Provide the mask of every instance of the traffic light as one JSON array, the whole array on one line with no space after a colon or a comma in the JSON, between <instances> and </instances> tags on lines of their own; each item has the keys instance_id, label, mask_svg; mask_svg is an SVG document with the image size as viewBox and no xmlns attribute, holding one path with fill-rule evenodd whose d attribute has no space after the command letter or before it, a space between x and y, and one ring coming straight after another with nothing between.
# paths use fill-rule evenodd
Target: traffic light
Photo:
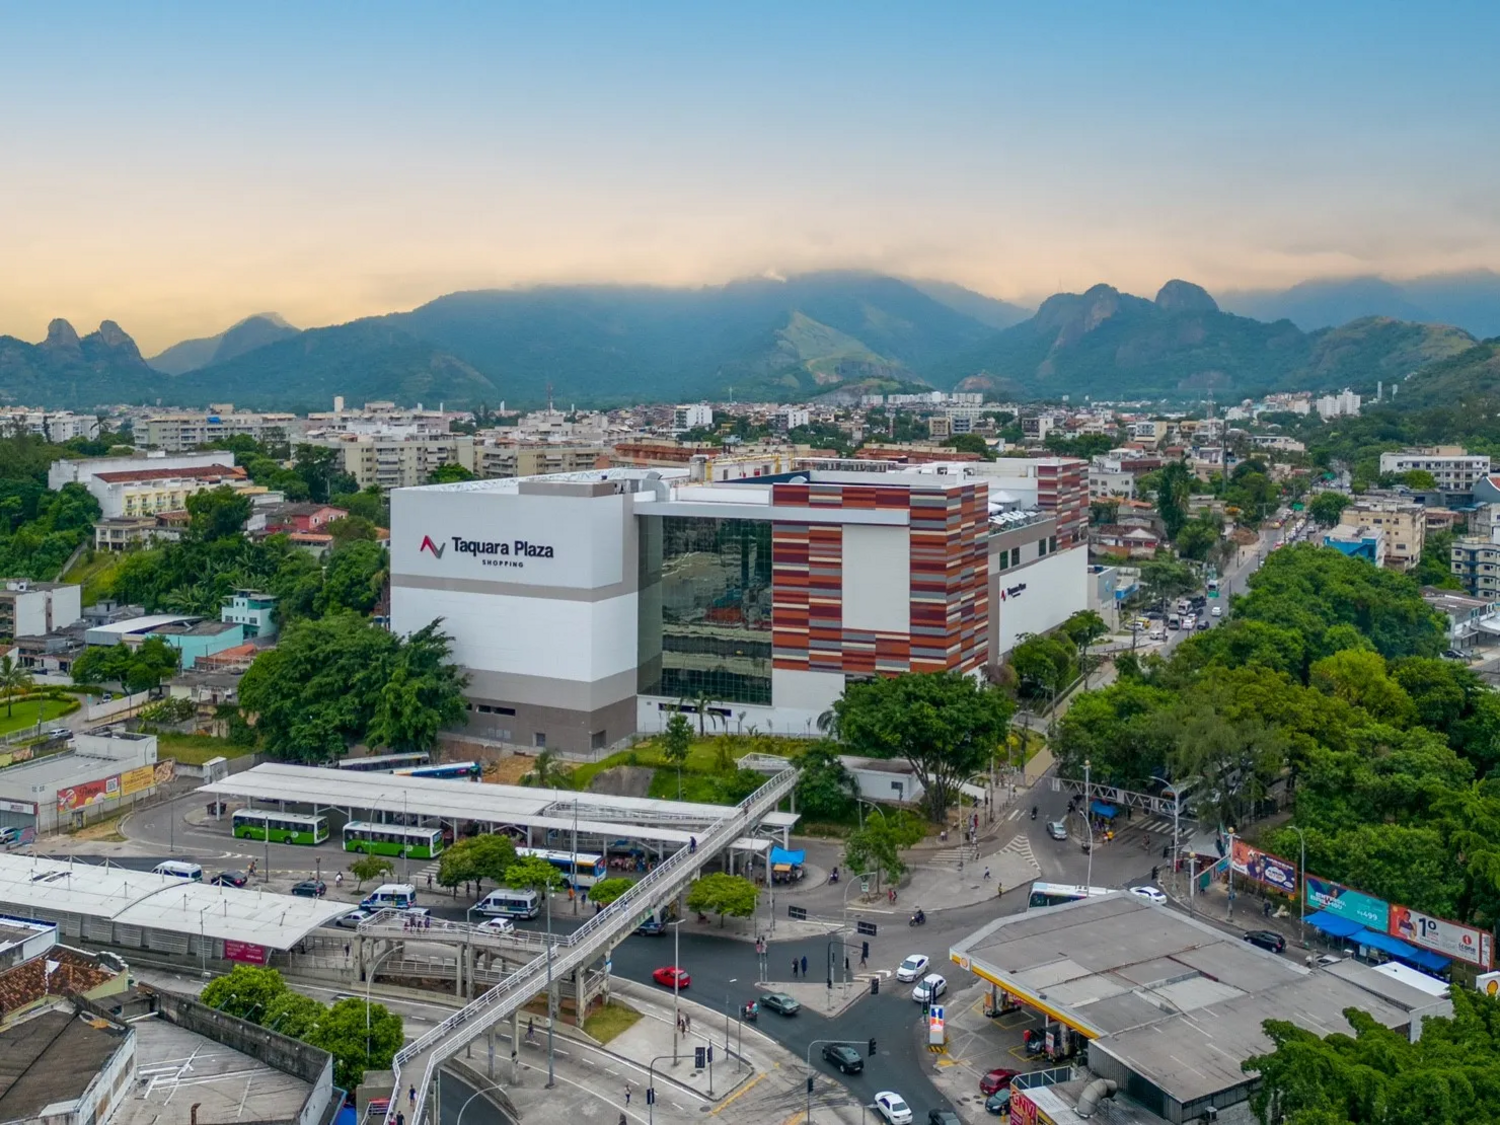
<instances>
[{"instance_id":1,"label":"traffic light","mask_svg":"<svg viewBox=\"0 0 1500 1125\"><path fill-rule=\"evenodd\" d=\"M861 954L862 960L867 960L869 955L869 941L862 941Z\"/></svg>"},{"instance_id":2,"label":"traffic light","mask_svg":"<svg viewBox=\"0 0 1500 1125\"><path fill-rule=\"evenodd\" d=\"M870 1057L876 1056L877 1040L873 1037L868 1040L868 1053Z\"/></svg>"},{"instance_id":3,"label":"traffic light","mask_svg":"<svg viewBox=\"0 0 1500 1125\"><path fill-rule=\"evenodd\" d=\"M646 1101L649 1106L654 1106L656 1099L654 1089L654 1087L648 1087L646 1091Z\"/></svg>"},{"instance_id":4,"label":"traffic light","mask_svg":"<svg viewBox=\"0 0 1500 1125\"><path fill-rule=\"evenodd\" d=\"M873 975L870 979L870 995L878 995L879 991L880 978Z\"/></svg>"},{"instance_id":5,"label":"traffic light","mask_svg":"<svg viewBox=\"0 0 1500 1125\"><path fill-rule=\"evenodd\" d=\"M703 1046L695 1047L695 1067L702 1070L706 1065L706 1052Z\"/></svg>"},{"instance_id":6,"label":"traffic light","mask_svg":"<svg viewBox=\"0 0 1500 1125\"><path fill-rule=\"evenodd\" d=\"M814 1091L814 1076L808 1076L806 1080L806 1090L809 1095Z\"/></svg>"},{"instance_id":7,"label":"traffic light","mask_svg":"<svg viewBox=\"0 0 1500 1125\"><path fill-rule=\"evenodd\" d=\"M706 1048L707 1061L710 1065L713 1061L713 1047L710 1043Z\"/></svg>"}]
</instances>

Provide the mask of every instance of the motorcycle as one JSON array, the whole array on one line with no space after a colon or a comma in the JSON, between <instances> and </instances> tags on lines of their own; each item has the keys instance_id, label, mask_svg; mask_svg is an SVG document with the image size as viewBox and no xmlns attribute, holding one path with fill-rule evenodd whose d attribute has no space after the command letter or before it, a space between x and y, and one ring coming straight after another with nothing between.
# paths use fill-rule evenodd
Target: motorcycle
<instances>
[{"instance_id":1,"label":"motorcycle","mask_svg":"<svg viewBox=\"0 0 1500 1125\"><path fill-rule=\"evenodd\" d=\"M926 920L925 913L919 911L911 916L909 920L909 926L917 926L924 925Z\"/></svg>"},{"instance_id":2,"label":"motorcycle","mask_svg":"<svg viewBox=\"0 0 1500 1125\"><path fill-rule=\"evenodd\" d=\"M745 1022L755 1022L758 1017L758 1004L753 1002L745 1005L742 1010L742 1017Z\"/></svg>"},{"instance_id":3,"label":"motorcycle","mask_svg":"<svg viewBox=\"0 0 1500 1125\"><path fill-rule=\"evenodd\" d=\"M1031 810L1030 818L1032 821L1036 820L1038 815L1038 806L1033 806Z\"/></svg>"}]
</instances>

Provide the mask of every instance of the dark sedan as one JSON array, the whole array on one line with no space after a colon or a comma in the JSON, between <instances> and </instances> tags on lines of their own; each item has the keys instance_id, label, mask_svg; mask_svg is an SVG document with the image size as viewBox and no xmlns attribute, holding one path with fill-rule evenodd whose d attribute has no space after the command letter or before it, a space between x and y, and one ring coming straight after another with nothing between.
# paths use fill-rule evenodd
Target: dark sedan
<instances>
[{"instance_id":1,"label":"dark sedan","mask_svg":"<svg viewBox=\"0 0 1500 1125\"><path fill-rule=\"evenodd\" d=\"M290 893L295 896L306 897L323 897L326 893L326 883L320 880L306 880L297 883L292 887Z\"/></svg>"},{"instance_id":2,"label":"dark sedan","mask_svg":"<svg viewBox=\"0 0 1500 1125\"><path fill-rule=\"evenodd\" d=\"M929 1125L963 1125L962 1121L955 1112L950 1109L930 1109L928 1117Z\"/></svg>"},{"instance_id":3,"label":"dark sedan","mask_svg":"<svg viewBox=\"0 0 1500 1125\"><path fill-rule=\"evenodd\" d=\"M821 1052L824 1060L829 1062L845 1074L857 1074L863 1071L864 1061L858 1050L848 1044L837 1043L824 1045Z\"/></svg>"},{"instance_id":4,"label":"dark sedan","mask_svg":"<svg viewBox=\"0 0 1500 1125\"><path fill-rule=\"evenodd\" d=\"M1262 949L1279 954L1284 951L1286 943L1285 938L1277 932L1266 930L1247 931L1243 936L1243 940Z\"/></svg>"},{"instance_id":5,"label":"dark sedan","mask_svg":"<svg viewBox=\"0 0 1500 1125\"><path fill-rule=\"evenodd\" d=\"M244 887L248 881L248 875L243 871L235 870L221 872L212 879L212 883L216 885L236 887Z\"/></svg>"}]
</instances>

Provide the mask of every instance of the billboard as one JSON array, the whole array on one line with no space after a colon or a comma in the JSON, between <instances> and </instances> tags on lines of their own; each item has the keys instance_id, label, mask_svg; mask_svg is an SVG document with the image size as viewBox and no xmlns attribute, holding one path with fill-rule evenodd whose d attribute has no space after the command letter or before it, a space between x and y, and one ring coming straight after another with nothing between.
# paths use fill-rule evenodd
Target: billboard
<instances>
[{"instance_id":1,"label":"billboard","mask_svg":"<svg viewBox=\"0 0 1500 1125\"><path fill-rule=\"evenodd\" d=\"M1490 933L1475 928L1425 915L1400 905L1391 905L1389 913L1389 934L1413 945L1433 951L1453 959L1488 968L1494 963Z\"/></svg>"},{"instance_id":2,"label":"billboard","mask_svg":"<svg viewBox=\"0 0 1500 1125\"><path fill-rule=\"evenodd\" d=\"M151 788L155 783L156 766L149 765L126 771L120 775L121 793L126 796Z\"/></svg>"},{"instance_id":3,"label":"billboard","mask_svg":"<svg viewBox=\"0 0 1500 1125\"><path fill-rule=\"evenodd\" d=\"M1270 854L1254 848L1236 838L1232 847L1232 862L1235 872L1289 895L1297 894L1297 874L1295 865Z\"/></svg>"},{"instance_id":4,"label":"billboard","mask_svg":"<svg viewBox=\"0 0 1500 1125\"><path fill-rule=\"evenodd\" d=\"M248 964L263 965L267 962L267 950L263 945L239 941L225 940L223 944L225 959Z\"/></svg>"},{"instance_id":5,"label":"billboard","mask_svg":"<svg viewBox=\"0 0 1500 1125\"><path fill-rule=\"evenodd\" d=\"M1308 874L1305 879L1306 906L1355 922L1378 932L1387 932L1389 928L1390 908L1388 903L1327 880Z\"/></svg>"},{"instance_id":6,"label":"billboard","mask_svg":"<svg viewBox=\"0 0 1500 1125\"><path fill-rule=\"evenodd\" d=\"M60 813L65 813L120 796L119 785L120 779L118 775L83 783L57 790L57 808Z\"/></svg>"}]
</instances>

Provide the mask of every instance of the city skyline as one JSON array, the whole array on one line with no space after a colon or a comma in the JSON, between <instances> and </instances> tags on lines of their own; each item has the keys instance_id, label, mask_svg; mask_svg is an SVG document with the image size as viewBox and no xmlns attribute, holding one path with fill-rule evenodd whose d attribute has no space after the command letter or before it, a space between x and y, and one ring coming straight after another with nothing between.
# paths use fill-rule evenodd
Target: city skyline
<instances>
[{"instance_id":1,"label":"city skyline","mask_svg":"<svg viewBox=\"0 0 1500 1125\"><path fill-rule=\"evenodd\" d=\"M592 5L557 12L474 5L416 12L386 4L349 8L166 9L149 16L80 4L4 17L0 97L31 110L0 122L11 170L0 186L0 332L36 341L57 315L86 332L104 318L118 320L148 354L183 338L215 333L256 310L275 310L302 328L403 309L457 289L581 282L711 285L737 277L851 268L949 280L1019 304L1103 281L1146 296L1174 276L1220 291L1360 274L1395 276L1500 267L1500 155L1478 141L1495 134L1500 97L1483 53L1500 16L1481 5L1447 4L1415 14L1396 4L1258 8L1252 17L1179 5L1125 10L1099 4L1057 11L955 4L939 14L828 4L811 13L777 4L743 14L661 3L627 13Z\"/></svg>"}]
</instances>

